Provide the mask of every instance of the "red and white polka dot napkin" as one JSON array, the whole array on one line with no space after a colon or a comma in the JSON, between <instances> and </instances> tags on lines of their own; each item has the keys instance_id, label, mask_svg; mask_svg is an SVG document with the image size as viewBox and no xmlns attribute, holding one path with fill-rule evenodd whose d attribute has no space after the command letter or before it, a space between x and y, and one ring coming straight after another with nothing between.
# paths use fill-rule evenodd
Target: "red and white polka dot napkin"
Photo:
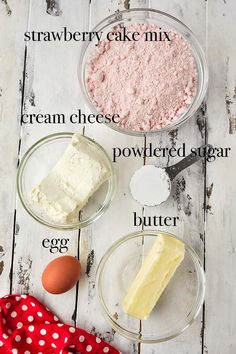
<instances>
[{"instance_id":1,"label":"red and white polka dot napkin","mask_svg":"<svg viewBox=\"0 0 236 354\"><path fill-rule=\"evenodd\" d=\"M27 295L9 295L0 299L0 353L7 354L75 354L84 353L101 354L105 353L114 354L120 353L107 343L100 339L88 333L84 330L61 323L57 317L34 297Z\"/></svg>"}]
</instances>

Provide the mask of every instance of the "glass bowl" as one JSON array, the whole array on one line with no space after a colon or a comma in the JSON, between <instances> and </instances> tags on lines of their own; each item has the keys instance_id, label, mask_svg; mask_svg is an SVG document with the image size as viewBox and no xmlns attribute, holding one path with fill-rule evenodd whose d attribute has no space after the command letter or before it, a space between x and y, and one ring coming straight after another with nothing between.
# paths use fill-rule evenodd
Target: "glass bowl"
<instances>
[{"instance_id":1,"label":"glass bowl","mask_svg":"<svg viewBox=\"0 0 236 354\"><path fill-rule=\"evenodd\" d=\"M109 206L114 196L116 183L116 177L112 163L109 157L103 148L97 143L89 138L84 136L91 148L100 152L107 164L107 165L111 172L111 176L89 200L87 204L80 212L76 221L72 223L57 223L51 220L44 211L32 202L30 198L32 189L44 178L60 158L71 141L73 133L64 132L62 133L58 133L47 136L35 143L25 154L20 163L17 176L17 187L19 196L22 203L27 212L37 221L49 227L61 230L70 230L82 228L97 220L106 210Z\"/></svg>"},{"instance_id":2,"label":"glass bowl","mask_svg":"<svg viewBox=\"0 0 236 354\"><path fill-rule=\"evenodd\" d=\"M154 343L163 342L173 338L180 334L192 323L199 313L204 300L205 290L205 277L203 268L199 259L195 252L189 245L185 243L185 257L162 295L157 303L148 319L141 321L128 315L123 311L121 303L128 290L131 283L140 269L143 258L147 255L155 240L160 234L170 236L179 240L179 238L167 232L155 231L142 231L129 234L116 242L107 251L101 260L97 269L96 282L97 296L104 315L115 331L129 339L143 343Z\"/></svg>"},{"instance_id":3,"label":"glass bowl","mask_svg":"<svg viewBox=\"0 0 236 354\"><path fill-rule=\"evenodd\" d=\"M131 135L139 136L148 135L154 135L161 131L168 131L179 126L191 117L197 110L200 106L206 93L208 81L208 72L207 65L204 53L198 41L193 33L186 25L176 18L166 13L157 10L144 8L135 9L125 10L106 18L97 25L93 30L94 32L99 31L103 32L101 39L104 39L107 33L111 31L118 25L126 26L135 23L153 23L165 28L170 28L175 30L181 34L189 44L195 59L198 74L198 78L196 94L192 102L178 119L172 123L158 130L152 131L136 131L123 128L114 123L109 123L108 126L119 132ZM95 114L100 114L97 110L89 96L86 85L86 74L87 64L95 48L95 37L92 42L84 42L81 52L78 68L78 75L81 88L86 101L91 111Z\"/></svg>"}]
</instances>

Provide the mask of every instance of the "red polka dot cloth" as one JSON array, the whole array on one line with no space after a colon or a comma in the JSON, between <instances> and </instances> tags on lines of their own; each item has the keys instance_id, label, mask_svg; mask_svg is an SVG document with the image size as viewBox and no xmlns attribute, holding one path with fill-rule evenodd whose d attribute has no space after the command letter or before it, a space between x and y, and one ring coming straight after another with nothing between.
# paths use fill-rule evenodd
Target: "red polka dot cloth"
<instances>
[{"instance_id":1,"label":"red polka dot cloth","mask_svg":"<svg viewBox=\"0 0 236 354\"><path fill-rule=\"evenodd\" d=\"M80 354L84 353L101 354L105 353L114 354L118 354L118 351L102 340L88 333L84 330L61 323L57 317L34 297L27 295L9 295L0 299L0 353L25 354Z\"/></svg>"}]
</instances>

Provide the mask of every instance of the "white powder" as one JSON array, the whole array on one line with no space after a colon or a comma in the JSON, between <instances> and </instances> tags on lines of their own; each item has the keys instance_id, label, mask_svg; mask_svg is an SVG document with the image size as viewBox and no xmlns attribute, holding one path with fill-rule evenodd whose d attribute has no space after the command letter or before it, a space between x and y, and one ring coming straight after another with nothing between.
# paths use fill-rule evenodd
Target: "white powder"
<instances>
[{"instance_id":1,"label":"white powder","mask_svg":"<svg viewBox=\"0 0 236 354\"><path fill-rule=\"evenodd\" d=\"M169 197L171 186L170 178L164 169L151 165L145 165L139 169L135 172L131 179L130 186L131 193L134 199L140 203L140 204L148 206L152 206L159 205Z\"/></svg>"}]
</instances>

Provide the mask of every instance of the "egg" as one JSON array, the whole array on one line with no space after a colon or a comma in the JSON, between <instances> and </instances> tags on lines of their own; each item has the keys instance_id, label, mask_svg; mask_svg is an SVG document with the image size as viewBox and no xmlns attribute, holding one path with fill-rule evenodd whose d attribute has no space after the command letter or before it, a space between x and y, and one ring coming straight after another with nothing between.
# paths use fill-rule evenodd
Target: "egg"
<instances>
[{"instance_id":1,"label":"egg","mask_svg":"<svg viewBox=\"0 0 236 354\"><path fill-rule=\"evenodd\" d=\"M51 261L45 268L42 275L42 285L46 291L52 294L61 294L66 292L75 286L80 277L81 271L81 266L79 260L71 256L61 256Z\"/></svg>"}]
</instances>

